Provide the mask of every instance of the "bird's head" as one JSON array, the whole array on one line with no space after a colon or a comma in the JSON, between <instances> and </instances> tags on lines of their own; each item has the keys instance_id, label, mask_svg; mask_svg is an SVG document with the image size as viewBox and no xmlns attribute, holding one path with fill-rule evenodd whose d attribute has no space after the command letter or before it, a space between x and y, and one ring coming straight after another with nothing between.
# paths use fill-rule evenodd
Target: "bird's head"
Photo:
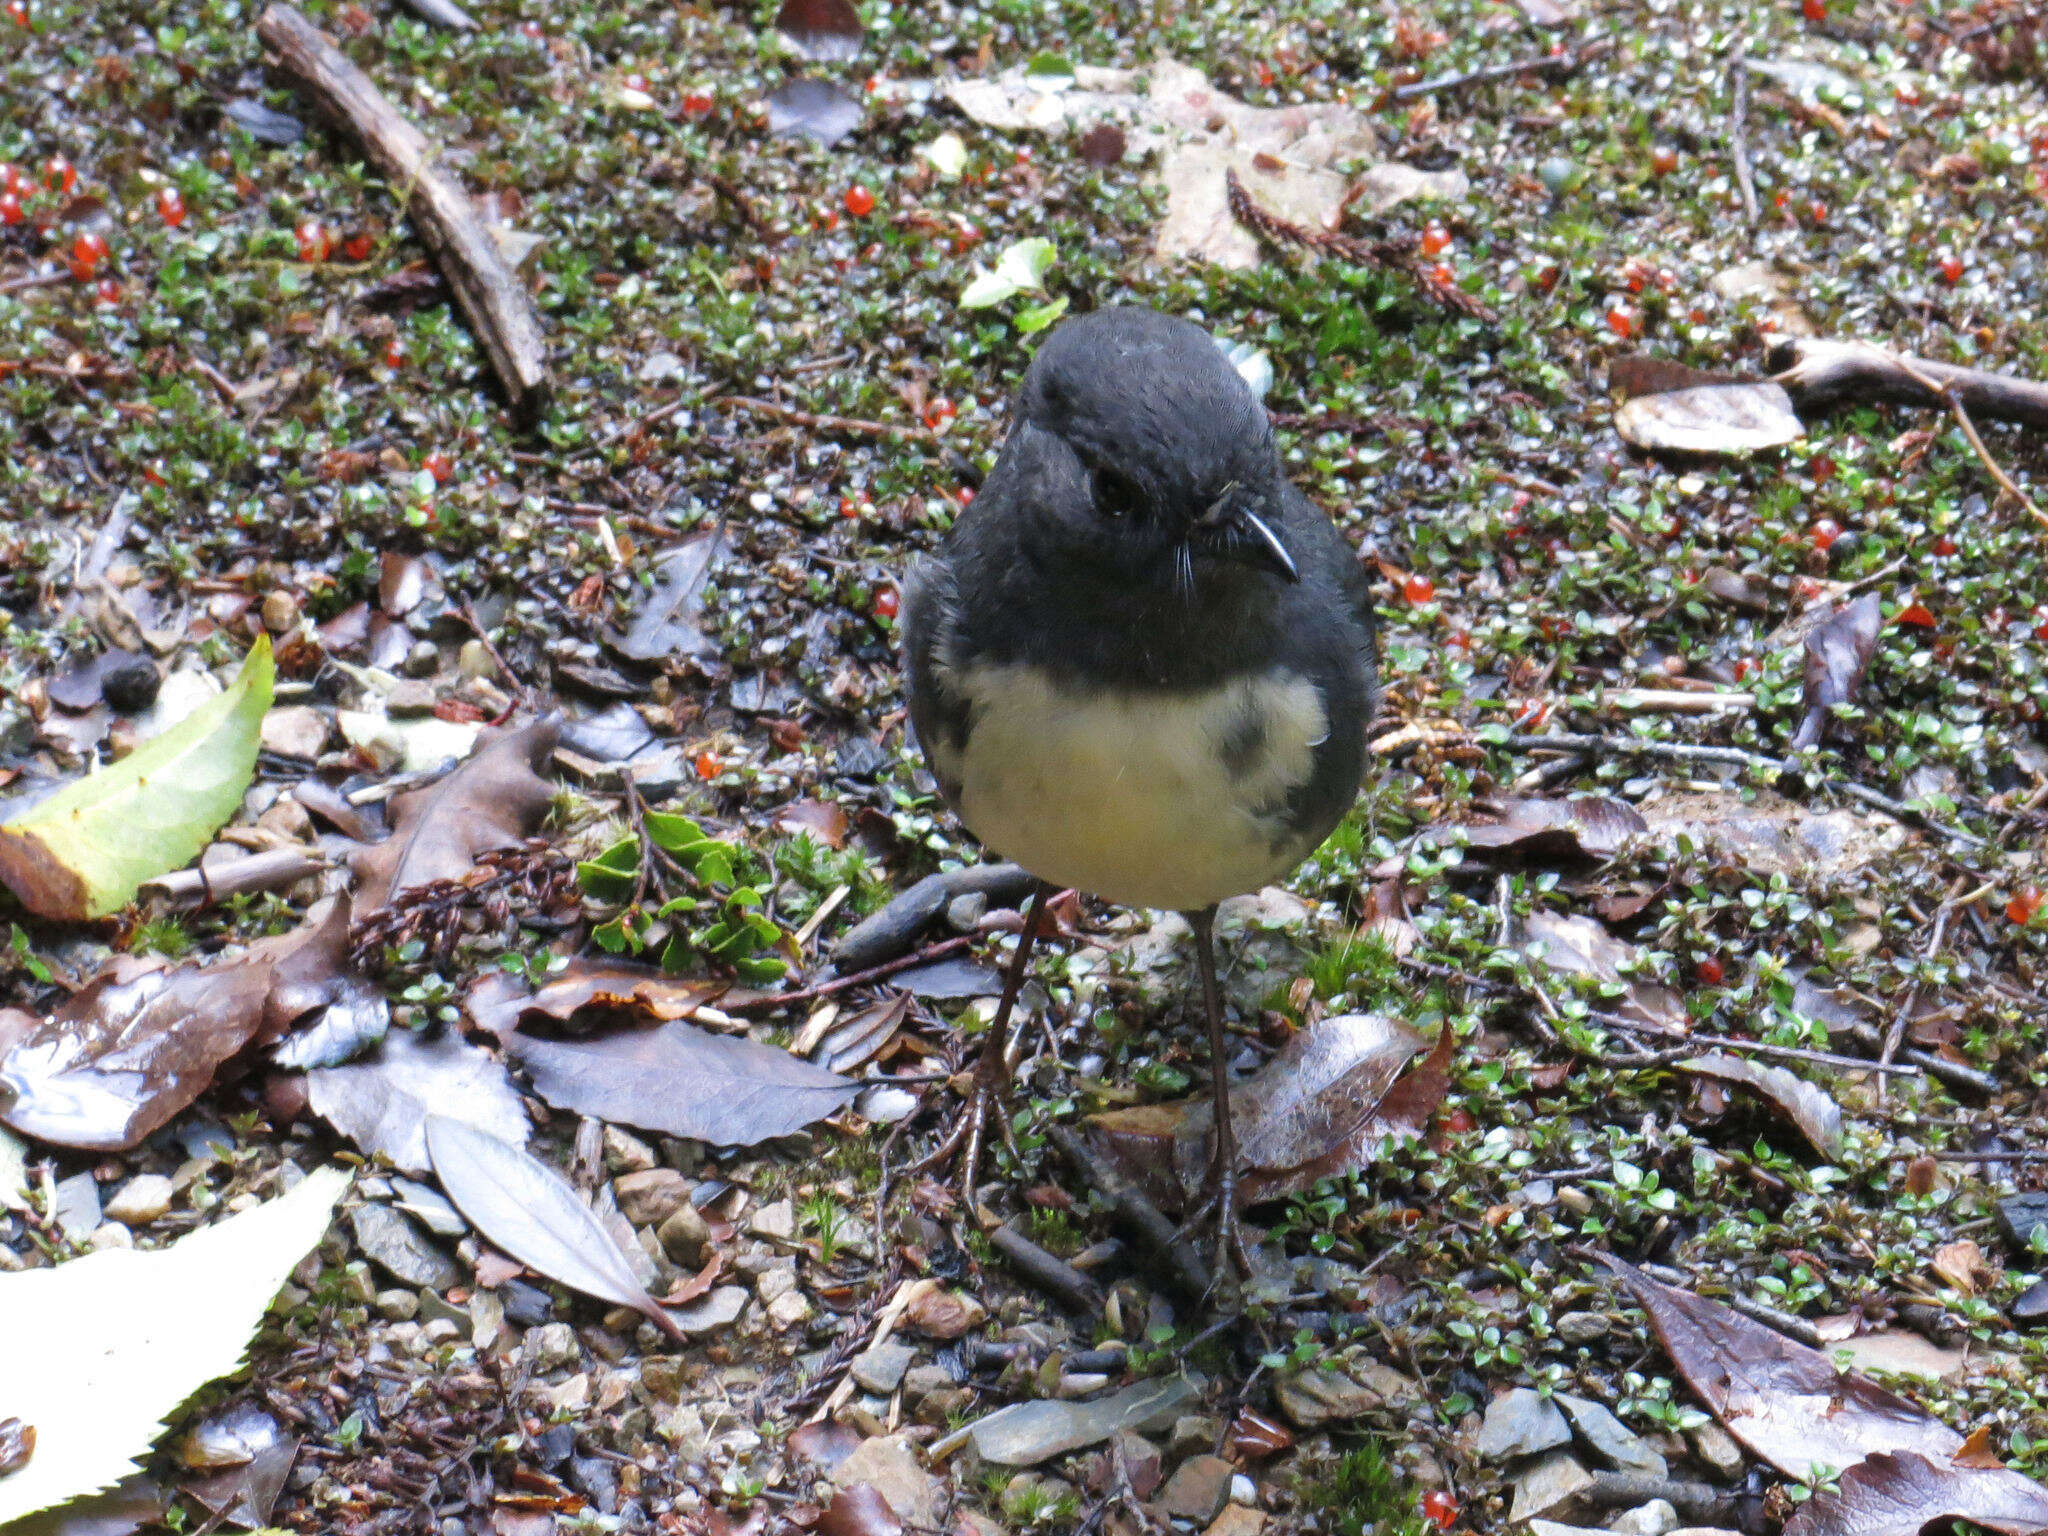
<instances>
[{"instance_id":1,"label":"bird's head","mask_svg":"<svg viewBox=\"0 0 2048 1536\"><path fill-rule=\"evenodd\" d=\"M1067 320L1046 339L1027 373L1005 458L1015 457L1017 503L1033 545L1112 583L1194 596L1198 582L1219 574L1258 572L1277 582L1298 580L1294 559L1280 538L1281 468L1264 408L1203 328L1142 308L1111 308Z\"/></svg>"}]
</instances>

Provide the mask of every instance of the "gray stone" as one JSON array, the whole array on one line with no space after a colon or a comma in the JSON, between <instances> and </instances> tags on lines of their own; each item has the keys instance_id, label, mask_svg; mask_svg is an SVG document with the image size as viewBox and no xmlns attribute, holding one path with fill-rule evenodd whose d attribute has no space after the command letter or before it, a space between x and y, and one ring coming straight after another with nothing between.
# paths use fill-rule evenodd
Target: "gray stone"
<instances>
[{"instance_id":1,"label":"gray stone","mask_svg":"<svg viewBox=\"0 0 2048 1536\"><path fill-rule=\"evenodd\" d=\"M1569 1344L1580 1346L1591 1344L1607 1334L1611 1326L1608 1318L1602 1313L1587 1311L1576 1311L1563 1314L1556 1321L1557 1333Z\"/></svg>"},{"instance_id":2,"label":"gray stone","mask_svg":"<svg viewBox=\"0 0 2048 1536\"><path fill-rule=\"evenodd\" d=\"M1669 1474L1664 1456L1627 1428L1606 1408L1597 1402L1565 1394L1558 1394L1556 1401L1582 1441L1607 1463L1620 1470L1639 1471L1659 1477Z\"/></svg>"},{"instance_id":3,"label":"gray stone","mask_svg":"<svg viewBox=\"0 0 2048 1536\"><path fill-rule=\"evenodd\" d=\"M411 1179L394 1176L390 1181L395 1195L397 1208L416 1219L437 1237L460 1237L469 1231L467 1222L446 1198L432 1186Z\"/></svg>"},{"instance_id":4,"label":"gray stone","mask_svg":"<svg viewBox=\"0 0 2048 1536\"><path fill-rule=\"evenodd\" d=\"M968 892L954 898L947 906L945 915L948 926L957 933L973 933L989 907L988 896L979 892Z\"/></svg>"},{"instance_id":5,"label":"gray stone","mask_svg":"<svg viewBox=\"0 0 2048 1536\"><path fill-rule=\"evenodd\" d=\"M358 1207L349 1214L354 1235L365 1256L403 1284L442 1291L461 1282L462 1270L407 1216L388 1206L373 1203Z\"/></svg>"},{"instance_id":6,"label":"gray stone","mask_svg":"<svg viewBox=\"0 0 2048 1536\"><path fill-rule=\"evenodd\" d=\"M757 1235L773 1240L788 1241L793 1239L795 1231L795 1215L791 1201L783 1199L762 1207L754 1212L748 1222L748 1229Z\"/></svg>"},{"instance_id":7,"label":"gray stone","mask_svg":"<svg viewBox=\"0 0 2048 1536\"><path fill-rule=\"evenodd\" d=\"M1192 1520L1204 1526L1215 1519L1229 1501L1230 1488L1235 1469L1232 1463L1213 1455L1205 1454L1189 1458L1180 1465L1168 1480L1159 1497L1160 1508L1170 1517Z\"/></svg>"},{"instance_id":8,"label":"gray stone","mask_svg":"<svg viewBox=\"0 0 2048 1536\"><path fill-rule=\"evenodd\" d=\"M147 1225L169 1212L175 1188L170 1178L153 1174L144 1174L131 1179L105 1203L103 1214L107 1219L131 1226Z\"/></svg>"},{"instance_id":9,"label":"gray stone","mask_svg":"<svg viewBox=\"0 0 2048 1536\"><path fill-rule=\"evenodd\" d=\"M466 1328L452 1319L442 1318L425 1324L420 1337L427 1345L436 1346L452 1343L466 1336Z\"/></svg>"},{"instance_id":10,"label":"gray stone","mask_svg":"<svg viewBox=\"0 0 2048 1536\"><path fill-rule=\"evenodd\" d=\"M793 1261L785 1261L765 1269L757 1278L755 1288L758 1298L765 1304L771 1303L795 1289L797 1285L796 1267Z\"/></svg>"},{"instance_id":11,"label":"gray stone","mask_svg":"<svg viewBox=\"0 0 2048 1536\"><path fill-rule=\"evenodd\" d=\"M395 719L431 716L438 701L435 689L430 683L410 677L396 683L386 698L385 707L388 716Z\"/></svg>"},{"instance_id":12,"label":"gray stone","mask_svg":"<svg viewBox=\"0 0 2048 1536\"><path fill-rule=\"evenodd\" d=\"M1709 1421L1688 1431L1694 1452L1702 1463L1724 1480L1739 1477L1745 1470L1747 1462L1744 1451L1719 1424Z\"/></svg>"},{"instance_id":13,"label":"gray stone","mask_svg":"<svg viewBox=\"0 0 2048 1536\"><path fill-rule=\"evenodd\" d=\"M488 680L496 678L496 666L489 649L482 641L473 638L464 642L459 651L457 665L460 676L467 680L482 679Z\"/></svg>"},{"instance_id":14,"label":"gray stone","mask_svg":"<svg viewBox=\"0 0 2048 1536\"><path fill-rule=\"evenodd\" d=\"M1414 1401L1416 1385L1403 1374L1379 1362L1366 1359L1336 1368L1311 1369L1281 1378L1275 1385L1275 1398L1282 1415L1299 1429L1313 1429L1331 1422L1355 1418L1394 1402Z\"/></svg>"},{"instance_id":15,"label":"gray stone","mask_svg":"<svg viewBox=\"0 0 2048 1536\"><path fill-rule=\"evenodd\" d=\"M379 1315L391 1322L403 1322L410 1321L417 1317L419 1309L419 1294L411 1290L402 1288L394 1288L377 1293L373 1304Z\"/></svg>"},{"instance_id":16,"label":"gray stone","mask_svg":"<svg viewBox=\"0 0 2048 1536\"><path fill-rule=\"evenodd\" d=\"M1173 1456L1180 1457L1212 1450L1222 1436L1222 1425L1216 1417L1199 1414L1187 1414L1176 1418L1171 1428L1169 1450Z\"/></svg>"},{"instance_id":17,"label":"gray stone","mask_svg":"<svg viewBox=\"0 0 2048 1536\"><path fill-rule=\"evenodd\" d=\"M871 1487L882 1495L901 1521L918 1526L937 1527L940 1517L940 1485L923 1467L908 1439L899 1435L867 1439L831 1472L832 1481L840 1488Z\"/></svg>"},{"instance_id":18,"label":"gray stone","mask_svg":"<svg viewBox=\"0 0 2048 1536\"><path fill-rule=\"evenodd\" d=\"M864 1390L886 1397L898 1389L916 1355L915 1347L905 1343L889 1342L870 1347L851 1362L850 1372L856 1384Z\"/></svg>"},{"instance_id":19,"label":"gray stone","mask_svg":"<svg viewBox=\"0 0 2048 1536\"><path fill-rule=\"evenodd\" d=\"M1557 1404L1530 1388L1516 1388L1493 1399L1486 1408L1483 1423L1474 1449L1484 1459L1497 1461L1537 1454L1570 1443L1571 1428Z\"/></svg>"},{"instance_id":20,"label":"gray stone","mask_svg":"<svg viewBox=\"0 0 2048 1536\"><path fill-rule=\"evenodd\" d=\"M1107 1397L1088 1402L1040 1400L1011 1404L978 1420L968 1431L978 1453L986 1462L1006 1466L1030 1466L1097 1443L1124 1429L1139 1433L1173 1424L1183 1408L1199 1395L1199 1387L1189 1378L1176 1377L1139 1382Z\"/></svg>"},{"instance_id":21,"label":"gray stone","mask_svg":"<svg viewBox=\"0 0 2048 1536\"><path fill-rule=\"evenodd\" d=\"M522 1341L521 1350L531 1370L538 1375L577 1365L582 1357L581 1345L572 1327L565 1323L549 1323L528 1331Z\"/></svg>"},{"instance_id":22,"label":"gray stone","mask_svg":"<svg viewBox=\"0 0 2048 1536\"><path fill-rule=\"evenodd\" d=\"M287 705L271 709L264 715L260 729L260 742L264 749L280 756L307 762L317 760L325 749L333 728L333 722L326 712L306 705Z\"/></svg>"},{"instance_id":23,"label":"gray stone","mask_svg":"<svg viewBox=\"0 0 2048 1536\"><path fill-rule=\"evenodd\" d=\"M648 1171L658 1166L659 1161L653 1148L646 1142L617 1127L606 1125L602 1133L603 1159L607 1171L615 1175Z\"/></svg>"},{"instance_id":24,"label":"gray stone","mask_svg":"<svg viewBox=\"0 0 2048 1536\"><path fill-rule=\"evenodd\" d=\"M658 1237L663 1249L674 1263L693 1269L700 1268L707 1259L712 1237L708 1223L692 1203L686 1200L658 1227Z\"/></svg>"},{"instance_id":25,"label":"gray stone","mask_svg":"<svg viewBox=\"0 0 2048 1536\"><path fill-rule=\"evenodd\" d=\"M767 1304L766 1311L770 1322L776 1330L782 1331L808 1321L812 1315L812 1306L801 1291L792 1289L778 1296Z\"/></svg>"},{"instance_id":26,"label":"gray stone","mask_svg":"<svg viewBox=\"0 0 2048 1536\"><path fill-rule=\"evenodd\" d=\"M1619 1536L1666 1536L1678 1527L1679 1517L1673 1505L1665 1500L1657 1499L1626 1512L1612 1522L1608 1529Z\"/></svg>"},{"instance_id":27,"label":"gray stone","mask_svg":"<svg viewBox=\"0 0 2048 1536\"><path fill-rule=\"evenodd\" d=\"M690 1201L691 1181L676 1171L664 1168L651 1168L622 1175L614 1181L613 1187L620 1211L635 1227L650 1226L658 1227Z\"/></svg>"},{"instance_id":28,"label":"gray stone","mask_svg":"<svg viewBox=\"0 0 2048 1536\"><path fill-rule=\"evenodd\" d=\"M424 1325L439 1321L448 1321L457 1325L466 1338L471 1330L471 1318L467 1309L456 1307L437 1292L429 1290L420 1292L417 1298L418 1306L416 1316Z\"/></svg>"},{"instance_id":29,"label":"gray stone","mask_svg":"<svg viewBox=\"0 0 2048 1536\"><path fill-rule=\"evenodd\" d=\"M1527 1466L1515 1478L1513 1499L1509 1518L1512 1523L1549 1515L1570 1513L1595 1480L1589 1471L1567 1452L1554 1451Z\"/></svg>"},{"instance_id":30,"label":"gray stone","mask_svg":"<svg viewBox=\"0 0 2048 1536\"><path fill-rule=\"evenodd\" d=\"M750 1298L747 1289L737 1286L721 1286L695 1301L683 1306L665 1308L671 1320L686 1333L693 1335L711 1332L730 1325L737 1320Z\"/></svg>"},{"instance_id":31,"label":"gray stone","mask_svg":"<svg viewBox=\"0 0 2048 1536\"><path fill-rule=\"evenodd\" d=\"M958 1386L951 1373L935 1362L912 1367L902 1376L901 1385L906 1401L915 1406L934 1393L952 1390Z\"/></svg>"}]
</instances>

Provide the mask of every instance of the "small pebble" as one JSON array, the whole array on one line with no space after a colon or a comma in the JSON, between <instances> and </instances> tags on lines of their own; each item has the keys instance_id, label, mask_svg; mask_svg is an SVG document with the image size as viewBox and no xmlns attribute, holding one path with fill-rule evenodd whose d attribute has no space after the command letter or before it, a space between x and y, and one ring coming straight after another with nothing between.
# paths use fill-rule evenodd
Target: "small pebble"
<instances>
[{"instance_id":1,"label":"small pebble","mask_svg":"<svg viewBox=\"0 0 2048 1536\"><path fill-rule=\"evenodd\" d=\"M104 1203L104 1214L109 1220L121 1222L129 1226L146 1226L166 1214L170 1208L174 1192L173 1180L162 1175L144 1174L132 1179Z\"/></svg>"},{"instance_id":2,"label":"small pebble","mask_svg":"<svg viewBox=\"0 0 2048 1536\"><path fill-rule=\"evenodd\" d=\"M391 1322L408 1322L416 1318L419 1310L419 1299L417 1294L409 1289L395 1288L377 1293L373 1304L379 1315Z\"/></svg>"},{"instance_id":3,"label":"small pebble","mask_svg":"<svg viewBox=\"0 0 2048 1536\"><path fill-rule=\"evenodd\" d=\"M160 686L160 676L154 664L146 658L138 656L107 669L101 676L101 694L110 708L118 712L132 714L147 710L156 700Z\"/></svg>"},{"instance_id":4,"label":"small pebble","mask_svg":"<svg viewBox=\"0 0 2048 1536\"><path fill-rule=\"evenodd\" d=\"M1609 1321L1603 1314L1587 1311L1577 1311L1562 1314L1556 1321L1557 1332L1567 1342L1574 1345L1587 1345L1603 1337L1609 1330Z\"/></svg>"},{"instance_id":5,"label":"small pebble","mask_svg":"<svg viewBox=\"0 0 2048 1536\"><path fill-rule=\"evenodd\" d=\"M297 628L301 617L298 602L291 593L275 589L264 597L261 607L262 622L266 630L273 635L282 635Z\"/></svg>"}]
</instances>

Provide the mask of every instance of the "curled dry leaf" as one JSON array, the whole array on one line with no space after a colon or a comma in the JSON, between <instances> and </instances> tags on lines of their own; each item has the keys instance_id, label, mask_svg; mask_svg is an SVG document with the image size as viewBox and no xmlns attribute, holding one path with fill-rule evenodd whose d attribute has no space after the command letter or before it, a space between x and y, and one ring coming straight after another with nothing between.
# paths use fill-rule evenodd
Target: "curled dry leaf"
<instances>
[{"instance_id":1,"label":"curled dry leaf","mask_svg":"<svg viewBox=\"0 0 2048 1536\"><path fill-rule=\"evenodd\" d=\"M348 1064L309 1071L305 1085L310 1107L369 1156L381 1155L406 1172L424 1174L432 1169L423 1126L430 1114L450 1118L507 1143L524 1144L530 1130L526 1112L502 1062L449 1029L430 1036L403 1029L387 1036L375 1053Z\"/></svg>"},{"instance_id":2,"label":"curled dry leaf","mask_svg":"<svg viewBox=\"0 0 2048 1536\"><path fill-rule=\"evenodd\" d=\"M1469 847L1491 850L1510 850L1531 860L1560 859L1604 860L1613 857L1629 839L1646 836L1649 825L1632 805L1606 796L1589 795L1562 799L1523 797L1491 802L1480 807L1490 818L1457 824Z\"/></svg>"},{"instance_id":3,"label":"curled dry leaf","mask_svg":"<svg viewBox=\"0 0 2048 1536\"><path fill-rule=\"evenodd\" d=\"M550 716L485 738L466 761L437 782L393 798L389 813L393 831L388 840L352 854L358 917L365 917L385 907L395 895L411 887L443 879L461 879L482 853L516 846L536 829L554 791L539 772L552 752L559 733L559 719Z\"/></svg>"},{"instance_id":4,"label":"curled dry leaf","mask_svg":"<svg viewBox=\"0 0 2048 1536\"><path fill-rule=\"evenodd\" d=\"M1677 1070L1699 1077L1749 1087L1785 1117L1823 1158L1833 1159L1841 1149L1842 1111L1821 1089L1785 1068L1717 1052L1677 1063Z\"/></svg>"},{"instance_id":5,"label":"curled dry leaf","mask_svg":"<svg viewBox=\"0 0 2048 1536\"><path fill-rule=\"evenodd\" d=\"M1803 428L1783 387L1774 383L1744 383L1687 388L1627 399L1617 411L1614 425L1624 442L1643 451L1730 456L1740 456L1783 445L1803 437Z\"/></svg>"},{"instance_id":6,"label":"curled dry leaf","mask_svg":"<svg viewBox=\"0 0 2048 1536\"><path fill-rule=\"evenodd\" d=\"M253 645L234 685L113 764L71 784L0 827L0 878L31 911L56 921L103 916L131 902L141 883L187 864L240 807L255 766L263 717L271 702L275 671L267 635Z\"/></svg>"},{"instance_id":7,"label":"curled dry leaf","mask_svg":"<svg viewBox=\"0 0 2048 1536\"><path fill-rule=\"evenodd\" d=\"M1866 675L1883 622L1879 594L1870 592L1839 608L1811 630L1804 641L1804 701L1806 713L1791 744L1796 751L1820 742L1830 722L1832 707L1853 701Z\"/></svg>"},{"instance_id":8,"label":"curled dry leaf","mask_svg":"<svg viewBox=\"0 0 2048 1536\"><path fill-rule=\"evenodd\" d=\"M1971 1467L1946 1458L1908 1452L1875 1454L1843 1472L1834 1491L1819 1492L1802 1506L1784 1528L1784 1536L1919 1536L1924 1529L1948 1529L1949 1522L1961 1521L2009 1536L2031 1536L2048 1529L2048 1489L2013 1470Z\"/></svg>"},{"instance_id":9,"label":"curled dry leaf","mask_svg":"<svg viewBox=\"0 0 2048 1536\"><path fill-rule=\"evenodd\" d=\"M844 1107L859 1091L862 1084L750 1039L713 1034L681 1021L655 1027L623 1029L585 1040L552 1040L519 1033L506 1042L542 1099L550 1105L604 1120L723 1146L745 1146L798 1131Z\"/></svg>"},{"instance_id":10,"label":"curled dry leaf","mask_svg":"<svg viewBox=\"0 0 2048 1536\"><path fill-rule=\"evenodd\" d=\"M819 1536L899 1536L906 1528L882 1493L869 1483L839 1490L814 1527Z\"/></svg>"},{"instance_id":11,"label":"curled dry leaf","mask_svg":"<svg viewBox=\"0 0 2048 1536\"><path fill-rule=\"evenodd\" d=\"M797 77L786 82L766 99L770 132L778 136L798 135L809 137L825 147L832 146L856 130L864 119L864 110L858 101L832 82L810 77Z\"/></svg>"},{"instance_id":12,"label":"curled dry leaf","mask_svg":"<svg viewBox=\"0 0 2048 1536\"><path fill-rule=\"evenodd\" d=\"M1426 1045L1423 1036L1376 1013L1331 1017L1296 1035L1262 1069L1231 1089L1232 1118L1239 1135L1240 1199L1247 1205L1289 1195L1370 1164L1388 1137L1422 1129L1446 1094L1453 1038L1446 1022L1427 1058L1404 1076L1401 1071ZM1207 1094L1096 1116L1089 1124L1090 1141L1164 1210L1182 1210L1200 1195L1211 1159L1213 1108Z\"/></svg>"},{"instance_id":13,"label":"curled dry leaf","mask_svg":"<svg viewBox=\"0 0 2048 1536\"><path fill-rule=\"evenodd\" d=\"M771 830L786 835L805 834L826 847L836 850L843 848L850 829L850 821L844 809L837 804L802 798L777 808L770 822Z\"/></svg>"},{"instance_id":14,"label":"curled dry leaf","mask_svg":"<svg viewBox=\"0 0 2048 1536\"><path fill-rule=\"evenodd\" d=\"M612 637L611 644L618 653L634 661L664 661L671 657L706 657L718 654L718 645L700 626L703 592L711 567L727 547L723 526L699 531L662 557L656 568L654 587L623 635Z\"/></svg>"},{"instance_id":15,"label":"curled dry leaf","mask_svg":"<svg viewBox=\"0 0 2048 1536\"><path fill-rule=\"evenodd\" d=\"M1587 917L1542 911L1531 915L1524 928L1524 946L1530 957L1553 971L1622 987L1621 996L1604 1000L1604 1010L1664 1032L1684 1032L1687 1017L1679 995L1660 983L1623 974L1640 955L1636 947L1612 936L1599 922Z\"/></svg>"},{"instance_id":16,"label":"curled dry leaf","mask_svg":"<svg viewBox=\"0 0 2048 1536\"><path fill-rule=\"evenodd\" d=\"M858 56L864 34L863 23L851 0L783 0L775 23L777 30L799 57L815 62L846 62Z\"/></svg>"},{"instance_id":17,"label":"curled dry leaf","mask_svg":"<svg viewBox=\"0 0 2048 1536\"><path fill-rule=\"evenodd\" d=\"M545 1017L563 1023L585 1012L622 1014L663 1021L687 1018L729 990L725 983L681 979L653 967L600 958L576 957L536 992L503 971L487 973L469 990L464 1003L474 1025L507 1042L516 1032L522 1019Z\"/></svg>"},{"instance_id":18,"label":"curled dry leaf","mask_svg":"<svg viewBox=\"0 0 2048 1536\"><path fill-rule=\"evenodd\" d=\"M586 1295L638 1311L672 1337L681 1339L687 1336L638 1282L631 1265L593 1211L561 1176L519 1148L464 1123L433 1114L424 1121L424 1136L434 1171L452 1202L492 1243L533 1270Z\"/></svg>"},{"instance_id":19,"label":"curled dry leaf","mask_svg":"<svg viewBox=\"0 0 2048 1536\"><path fill-rule=\"evenodd\" d=\"M14 1039L0 1058L0 1121L20 1134L54 1145L100 1151L131 1149L186 1107L210 1085L219 1066L242 1049L260 1030L276 973L270 956L252 950L211 966L166 966L121 955L46 1020Z\"/></svg>"},{"instance_id":20,"label":"curled dry leaf","mask_svg":"<svg viewBox=\"0 0 2048 1536\"><path fill-rule=\"evenodd\" d=\"M1621 1260L1602 1254L1599 1259L1634 1295L1683 1380L1737 1441L1793 1479L1809 1480L1815 1467L1847 1468L1875 1454L1913 1452L1944 1462L1963 1446L1963 1437L1916 1405L1856 1374L1839 1372L1827 1356L1721 1304L1658 1282Z\"/></svg>"}]
</instances>

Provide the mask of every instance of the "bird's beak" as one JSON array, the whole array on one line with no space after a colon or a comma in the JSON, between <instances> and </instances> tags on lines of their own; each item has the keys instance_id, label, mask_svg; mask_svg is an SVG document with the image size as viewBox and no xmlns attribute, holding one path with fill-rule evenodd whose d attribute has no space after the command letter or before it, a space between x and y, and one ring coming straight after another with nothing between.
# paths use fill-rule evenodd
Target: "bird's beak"
<instances>
[{"instance_id":1,"label":"bird's beak","mask_svg":"<svg viewBox=\"0 0 2048 1536\"><path fill-rule=\"evenodd\" d=\"M1228 491L1211 504L1198 523L1209 534L1211 551L1218 557L1269 573L1291 584L1300 580L1296 563L1273 528L1246 505L1231 505L1233 495Z\"/></svg>"}]
</instances>

